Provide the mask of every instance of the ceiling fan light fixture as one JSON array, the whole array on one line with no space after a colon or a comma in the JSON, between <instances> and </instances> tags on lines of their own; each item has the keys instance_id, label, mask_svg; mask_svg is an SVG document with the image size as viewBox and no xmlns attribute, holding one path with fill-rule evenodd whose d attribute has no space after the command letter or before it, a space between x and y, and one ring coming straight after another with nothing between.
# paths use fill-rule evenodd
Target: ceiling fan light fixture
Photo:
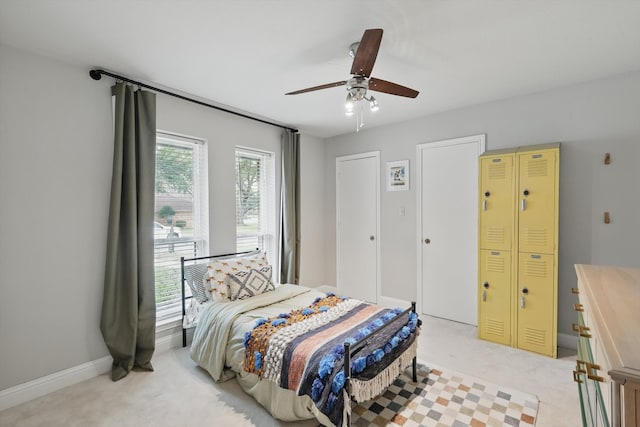
<instances>
[{"instance_id":1,"label":"ceiling fan light fixture","mask_svg":"<svg viewBox=\"0 0 640 427\"><path fill-rule=\"evenodd\" d=\"M368 101L370 112L379 111L378 101L372 96L367 96L369 90L410 98L416 98L419 92L395 83L372 77L371 73L376 61L382 38L383 30L379 28L375 29L367 29L359 42L352 43L349 47L349 53L353 60L351 68L351 79L330 83L286 93L285 95L293 95L341 86L346 86L347 94L345 105L345 116L356 116L356 132L364 126L364 117L365 103L360 101Z\"/></svg>"}]
</instances>

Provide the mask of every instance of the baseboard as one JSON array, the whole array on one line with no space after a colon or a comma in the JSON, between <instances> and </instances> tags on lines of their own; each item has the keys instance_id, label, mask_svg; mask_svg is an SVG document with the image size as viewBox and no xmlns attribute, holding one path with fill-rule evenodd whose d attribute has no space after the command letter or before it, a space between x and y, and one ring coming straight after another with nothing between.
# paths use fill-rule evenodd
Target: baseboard
<instances>
[{"instance_id":1,"label":"baseboard","mask_svg":"<svg viewBox=\"0 0 640 427\"><path fill-rule=\"evenodd\" d=\"M378 305L382 307L391 309L396 308L402 308L404 309L410 307L410 302L390 297L380 295L378 299Z\"/></svg>"},{"instance_id":2,"label":"baseboard","mask_svg":"<svg viewBox=\"0 0 640 427\"><path fill-rule=\"evenodd\" d=\"M0 391L0 411L26 402L71 385L75 384L108 372L112 363L110 355L102 358L92 361L61 371Z\"/></svg>"},{"instance_id":3,"label":"baseboard","mask_svg":"<svg viewBox=\"0 0 640 427\"><path fill-rule=\"evenodd\" d=\"M98 359L61 371L0 391L0 411L10 408L64 388L109 372L112 364L112 359L109 355ZM178 348L182 346L182 334L179 332L156 340L155 355L174 348Z\"/></svg>"},{"instance_id":4,"label":"baseboard","mask_svg":"<svg viewBox=\"0 0 640 427\"><path fill-rule=\"evenodd\" d=\"M178 348L182 347L182 332L180 331L164 337L156 339L155 350L154 354L159 354L174 348Z\"/></svg>"},{"instance_id":5,"label":"baseboard","mask_svg":"<svg viewBox=\"0 0 640 427\"><path fill-rule=\"evenodd\" d=\"M558 333L557 337L557 341L558 347L570 349L577 349L578 343L578 339L577 335L572 334Z\"/></svg>"}]
</instances>

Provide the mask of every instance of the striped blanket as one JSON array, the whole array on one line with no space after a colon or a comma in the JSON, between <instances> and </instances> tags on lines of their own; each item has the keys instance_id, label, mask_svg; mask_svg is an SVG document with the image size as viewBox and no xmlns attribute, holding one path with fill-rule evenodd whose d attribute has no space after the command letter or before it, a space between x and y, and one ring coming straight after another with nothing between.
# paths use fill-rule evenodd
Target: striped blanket
<instances>
[{"instance_id":1,"label":"striped blanket","mask_svg":"<svg viewBox=\"0 0 640 427\"><path fill-rule=\"evenodd\" d=\"M410 361L415 353L415 339L418 320L415 313L403 313L402 309L389 310L357 300L337 296L330 293L325 297L316 299L310 306L268 319L258 319L254 328L246 333L244 340L245 351L244 370L276 383L281 387L295 391L299 395L309 395L318 409L326 415L335 426L342 426L350 412L349 395L362 396L364 401L373 397L390 384L404 367L396 364ZM352 390L345 390L344 360L344 342L354 344L365 337L369 337L351 360ZM370 382L378 385L365 392L353 390L353 386L366 387ZM372 334L390 321L394 323L377 334ZM410 353L410 359L400 357Z\"/></svg>"}]
</instances>

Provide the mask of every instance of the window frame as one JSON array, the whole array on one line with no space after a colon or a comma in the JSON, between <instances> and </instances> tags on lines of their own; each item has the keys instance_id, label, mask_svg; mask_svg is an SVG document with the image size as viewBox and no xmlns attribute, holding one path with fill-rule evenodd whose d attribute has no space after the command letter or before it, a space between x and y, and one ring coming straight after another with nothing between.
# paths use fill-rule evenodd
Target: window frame
<instances>
[{"instance_id":1,"label":"window frame","mask_svg":"<svg viewBox=\"0 0 640 427\"><path fill-rule=\"evenodd\" d=\"M184 257L203 256L209 256L210 238L209 234L208 171L208 144L206 139L163 130L156 130L156 153L159 145L170 145L180 147L188 147L192 149L193 182L192 197L192 218L194 230L194 234L191 239L180 239L180 243L193 244L194 250L189 254L184 253ZM163 304L164 308L160 307L156 298L156 327L158 331L170 329L182 323L181 303L182 299L181 286L180 260L179 255L176 260L172 260L178 273L177 286L178 293L173 299ZM157 241L154 235L154 273L157 267L157 258L156 249ZM154 200L156 195L155 178L154 179ZM188 295L190 290L187 286L185 289ZM170 246L169 242L163 242Z\"/></svg>"},{"instance_id":2,"label":"window frame","mask_svg":"<svg viewBox=\"0 0 640 427\"><path fill-rule=\"evenodd\" d=\"M260 217L261 231L257 234L263 239L259 248L267 253L268 260L273 267L273 278L274 282L279 283L279 263L278 250L279 250L277 221L278 215L278 210L277 180L276 153L272 151L241 145L236 145L234 149L234 159L235 181L234 179L236 210L236 250L247 249L255 249L253 248L238 247L237 220L238 211L237 206L238 200L237 181L238 177L237 170L239 154L250 157L254 157L262 162L261 170L265 171L266 176L259 181L260 201ZM269 243L265 245L264 236L268 236ZM264 223L266 229L261 228Z\"/></svg>"}]
</instances>

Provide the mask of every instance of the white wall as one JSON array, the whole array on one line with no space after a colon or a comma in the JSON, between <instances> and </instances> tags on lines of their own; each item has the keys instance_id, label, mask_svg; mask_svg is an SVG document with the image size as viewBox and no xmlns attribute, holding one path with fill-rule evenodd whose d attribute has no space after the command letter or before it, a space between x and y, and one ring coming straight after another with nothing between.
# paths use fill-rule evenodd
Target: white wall
<instances>
[{"instance_id":1,"label":"white wall","mask_svg":"<svg viewBox=\"0 0 640 427\"><path fill-rule=\"evenodd\" d=\"M327 283L335 283L335 160L337 156L377 150L381 150L381 169L387 161L410 159L411 191L399 192L381 192L382 295L407 300L416 299L416 248L417 238L415 180L416 174L416 144L476 134L487 134L487 149L492 149L561 141L559 289L559 332L570 333L575 314L571 306L575 299L569 291L576 281L573 265L577 263L613 264L640 268L640 193L637 189L640 178L640 119L640 72L609 79L471 107L431 116L396 125L372 129L327 140L327 151L325 155L325 207L327 246ZM612 224L608 225L602 223L603 211L611 211ZM613 160L609 167L602 162L606 152L610 152ZM401 217L398 213L401 206L406 206L406 217ZM369 115L366 121L375 121L375 116ZM473 237L468 244L477 245ZM381 113L385 106L381 97Z\"/></svg>"},{"instance_id":2,"label":"white wall","mask_svg":"<svg viewBox=\"0 0 640 427\"><path fill-rule=\"evenodd\" d=\"M0 391L54 373L108 356L99 328L102 297L113 146L110 87L114 82L106 77L97 83L88 76L89 66L75 66L0 45L0 229ZM243 145L276 153L276 189L280 181L280 129L162 95L157 96L157 124L159 129L204 138L208 141L211 252L216 253L235 251L235 145ZM309 240L322 237L321 218L313 215L322 203L313 194L322 194L323 185L321 155L323 141L303 136L302 160L310 169L309 177L302 171L303 193L302 210L313 219L303 225L302 275L312 284L322 284L323 279L315 279L323 270L324 244ZM305 248L309 248L313 262L305 257Z\"/></svg>"},{"instance_id":3,"label":"white wall","mask_svg":"<svg viewBox=\"0 0 640 427\"><path fill-rule=\"evenodd\" d=\"M0 46L0 322L0 390L11 386L105 356L106 352L99 329L105 259L109 195L113 152L110 97L108 88L91 80L85 70Z\"/></svg>"}]
</instances>

